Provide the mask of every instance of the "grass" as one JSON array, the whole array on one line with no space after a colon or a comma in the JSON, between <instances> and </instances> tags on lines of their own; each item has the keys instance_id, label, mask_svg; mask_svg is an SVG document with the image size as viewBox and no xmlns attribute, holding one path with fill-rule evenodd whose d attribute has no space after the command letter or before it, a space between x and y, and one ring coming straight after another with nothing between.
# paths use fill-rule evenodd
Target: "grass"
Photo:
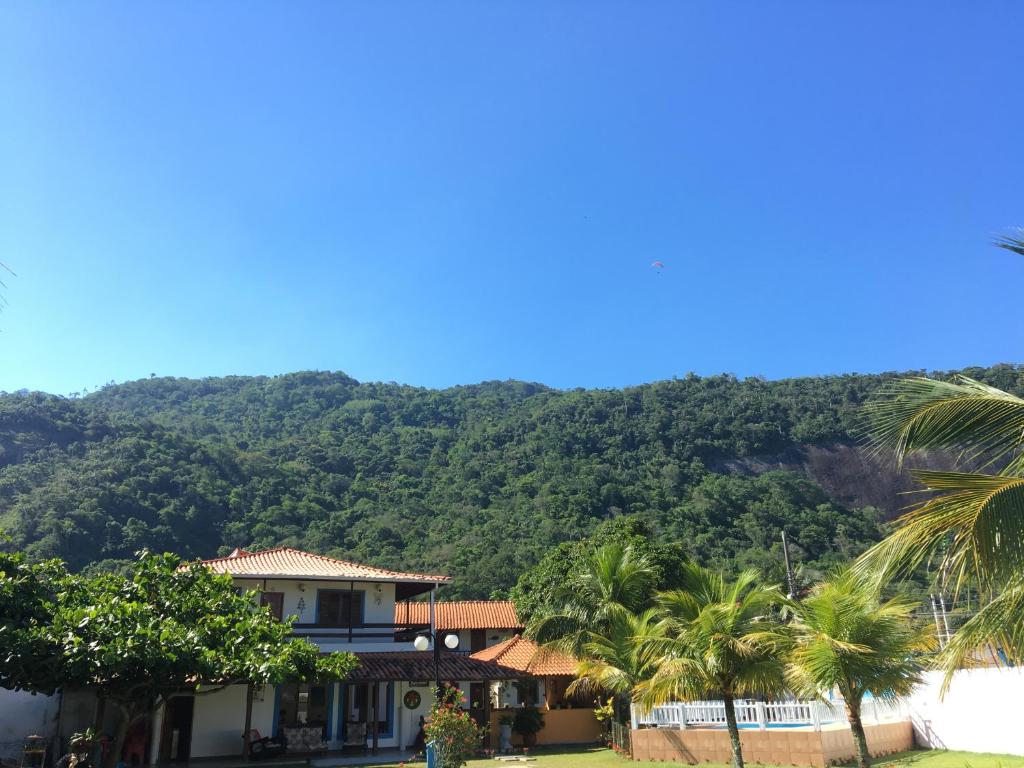
<instances>
[{"instance_id":1,"label":"grass","mask_svg":"<svg viewBox=\"0 0 1024 768\"><path fill-rule=\"evenodd\" d=\"M917 750L896 754L873 761L873 765L882 768L1024 768L1024 757L1019 756L939 750ZM669 764L658 762L632 762L620 757L610 750L594 748L559 751L537 750L532 756L537 758L535 762L525 763L509 763L505 765L533 766L537 768L643 768L655 766L662 768ZM493 760L473 760L468 763L469 768L493 768L500 764ZM703 763L699 768L730 768L723 764ZM378 768L396 768L396 766L381 766Z\"/></svg>"}]
</instances>

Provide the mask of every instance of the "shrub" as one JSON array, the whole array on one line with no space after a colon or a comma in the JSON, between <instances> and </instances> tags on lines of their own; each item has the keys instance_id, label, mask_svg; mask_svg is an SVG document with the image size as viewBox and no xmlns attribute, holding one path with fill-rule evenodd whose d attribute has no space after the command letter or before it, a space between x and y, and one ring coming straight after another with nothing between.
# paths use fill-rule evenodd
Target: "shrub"
<instances>
[{"instance_id":1,"label":"shrub","mask_svg":"<svg viewBox=\"0 0 1024 768\"><path fill-rule=\"evenodd\" d=\"M461 708L462 693L457 689L447 687L435 701L431 709L429 720L425 727L425 734L428 740L433 742L440 765L444 768L462 768L470 757L474 755L486 733L486 729L479 727L469 714Z\"/></svg>"},{"instance_id":2,"label":"shrub","mask_svg":"<svg viewBox=\"0 0 1024 768\"><path fill-rule=\"evenodd\" d=\"M544 728L544 716L539 710L533 707L525 707L520 709L516 710L513 725L513 731L524 737L526 741Z\"/></svg>"}]
</instances>

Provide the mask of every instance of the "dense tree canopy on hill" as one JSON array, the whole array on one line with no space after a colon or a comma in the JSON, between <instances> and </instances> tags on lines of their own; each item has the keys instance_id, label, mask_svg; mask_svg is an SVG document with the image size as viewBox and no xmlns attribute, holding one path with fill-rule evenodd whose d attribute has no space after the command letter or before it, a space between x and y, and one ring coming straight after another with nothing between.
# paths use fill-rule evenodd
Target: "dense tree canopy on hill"
<instances>
[{"instance_id":1,"label":"dense tree canopy on hill","mask_svg":"<svg viewBox=\"0 0 1024 768\"><path fill-rule=\"evenodd\" d=\"M187 557L210 556L235 546L258 547L286 544L384 566L451 572L457 580L446 596L482 596L507 589L552 546L584 537L602 521L626 514L637 516L703 563L775 566L778 530L790 532L800 562L822 566L850 556L878 537L875 509L852 509L797 471L775 471L753 476L711 472L731 460L770 455L814 444L852 442L861 405L886 377L847 376L776 381L694 376L624 389L561 391L523 382L491 382L442 390L356 381L340 373L306 372L277 377L233 377L198 380L155 378L112 386L75 400L32 393L0 396L0 524L32 557L62 556L74 569L129 558L139 547L172 551ZM969 375L1019 393L1024 373L1012 366L970 370Z\"/></svg>"}]
</instances>

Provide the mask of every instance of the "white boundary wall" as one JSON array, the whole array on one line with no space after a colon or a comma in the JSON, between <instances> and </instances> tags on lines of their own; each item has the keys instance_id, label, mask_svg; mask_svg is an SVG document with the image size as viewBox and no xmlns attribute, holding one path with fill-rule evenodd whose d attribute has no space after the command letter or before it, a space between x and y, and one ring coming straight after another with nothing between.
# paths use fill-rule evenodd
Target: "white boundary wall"
<instances>
[{"instance_id":1,"label":"white boundary wall","mask_svg":"<svg viewBox=\"0 0 1024 768\"><path fill-rule=\"evenodd\" d=\"M915 740L920 746L956 750L1024 755L1024 725L1021 720L1021 701L1024 694L1024 669L980 668L957 672L945 697L940 700L940 692L943 676L941 672L926 672L926 681L908 701L915 732Z\"/></svg>"}]
</instances>

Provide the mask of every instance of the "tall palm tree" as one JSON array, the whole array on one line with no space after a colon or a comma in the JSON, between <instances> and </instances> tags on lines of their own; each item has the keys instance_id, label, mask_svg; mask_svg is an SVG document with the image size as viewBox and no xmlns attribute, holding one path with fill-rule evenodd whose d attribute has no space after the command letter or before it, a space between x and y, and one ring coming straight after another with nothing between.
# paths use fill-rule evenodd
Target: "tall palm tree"
<instances>
[{"instance_id":1,"label":"tall palm tree","mask_svg":"<svg viewBox=\"0 0 1024 768\"><path fill-rule=\"evenodd\" d=\"M655 608L640 613L620 612L613 616L607 628L601 632L589 632L581 646L579 659L575 672L576 678L567 690L570 694L576 692L600 694L609 693L614 696L618 718L621 722L628 712L628 703L635 688L653 675L657 667L657 643L666 637L668 623Z\"/></svg>"},{"instance_id":2,"label":"tall palm tree","mask_svg":"<svg viewBox=\"0 0 1024 768\"><path fill-rule=\"evenodd\" d=\"M868 408L876 448L893 448L898 464L915 451L938 449L956 450L959 460L975 467L975 471L938 471L914 470L910 473L932 494L901 517L894 533L865 553L854 567L861 573L874 573L880 579L912 572L935 555L942 559L941 573L947 574L955 591L971 585L982 597L984 607L955 634L940 656L949 681L954 670L971 661L984 644L995 644L1012 662L1024 661L1024 441L1024 399L960 375L949 382L920 377L893 382ZM1017 245L1024 253L1024 241Z\"/></svg>"},{"instance_id":3,"label":"tall palm tree","mask_svg":"<svg viewBox=\"0 0 1024 768\"><path fill-rule=\"evenodd\" d=\"M915 603L898 598L883 601L878 582L846 571L817 586L803 601L790 603L793 619L788 628L792 639L786 672L788 686L796 694L813 699L830 690L837 689L842 694L856 749L858 768L868 768L870 758L860 712L864 696L868 693L881 700L908 695L921 679L922 668L915 654L927 646L927 635L913 619Z\"/></svg>"},{"instance_id":4,"label":"tall palm tree","mask_svg":"<svg viewBox=\"0 0 1024 768\"><path fill-rule=\"evenodd\" d=\"M637 686L636 697L641 706L649 708L668 701L719 696L723 699L734 768L743 768L742 751L735 711L735 699L750 695L779 693L783 689L784 667L781 657L784 638L779 626L771 617L773 607L781 603L783 598L777 586L763 586L756 571L746 570L734 581L728 581L722 574L691 564L682 572L682 588L660 594L658 602L670 622L670 637L652 644L661 651L657 669L651 678Z\"/></svg>"},{"instance_id":5,"label":"tall palm tree","mask_svg":"<svg viewBox=\"0 0 1024 768\"><path fill-rule=\"evenodd\" d=\"M657 573L653 564L647 556L636 552L632 547L613 543L602 546L584 561L581 570L559 589L556 595L562 606L557 613L539 617L527 627L527 635L542 643L579 657L585 644L593 637L607 636L616 621L622 617L642 612L651 606Z\"/></svg>"}]
</instances>

